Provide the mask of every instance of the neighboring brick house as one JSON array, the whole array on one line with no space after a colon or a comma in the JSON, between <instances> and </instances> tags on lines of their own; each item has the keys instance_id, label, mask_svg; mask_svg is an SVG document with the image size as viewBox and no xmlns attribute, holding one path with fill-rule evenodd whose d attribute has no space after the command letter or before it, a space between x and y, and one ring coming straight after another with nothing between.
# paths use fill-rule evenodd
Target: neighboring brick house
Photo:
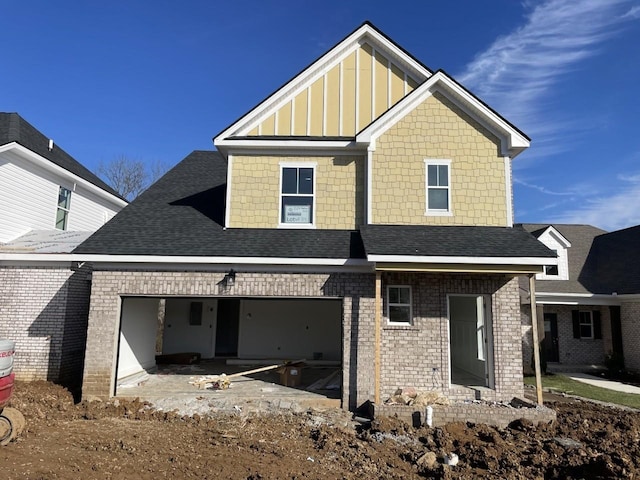
<instances>
[{"instance_id":1,"label":"neighboring brick house","mask_svg":"<svg viewBox=\"0 0 640 480\"><path fill-rule=\"evenodd\" d=\"M522 224L523 228L533 234L544 245L557 252L559 264L545 267L545 271L536 276L536 297L542 353L547 362L571 365L603 365L607 356L624 357L627 368L640 370L640 351L637 347L637 341L640 337L640 261L637 254L640 243L640 226L608 233L595 227L587 225L545 224ZM531 335L530 304L525 286L523 298L523 359L526 368L531 365Z\"/></svg>"},{"instance_id":2,"label":"neighboring brick house","mask_svg":"<svg viewBox=\"0 0 640 480\"><path fill-rule=\"evenodd\" d=\"M441 70L431 71L367 22L213 139L218 151L195 151L73 252L94 265L83 389L83 397L109 397L115 394L117 379L155 366L158 304L164 298L163 352L196 351L204 356L263 360L304 358L337 362L342 366L342 406L352 409L368 400L379 401L403 386L434 390L451 398L505 400L523 394L518 277L541 272L544 265L557 262L553 253L523 229L512 226L511 160L529 146L529 138Z\"/></svg>"},{"instance_id":3,"label":"neighboring brick house","mask_svg":"<svg viewBox=\"0 0 640 480\"><path fill-rule=\"evenodd\" d=\"M56 145L16 113L0 113L0 286L0 337L16 340L16 360L14 369L18 379L49 379L71 386L80 382L84 352L90 286L87 266L72 261L71 251L127 204L116 192Z\"/></svg>"}]
</instances>

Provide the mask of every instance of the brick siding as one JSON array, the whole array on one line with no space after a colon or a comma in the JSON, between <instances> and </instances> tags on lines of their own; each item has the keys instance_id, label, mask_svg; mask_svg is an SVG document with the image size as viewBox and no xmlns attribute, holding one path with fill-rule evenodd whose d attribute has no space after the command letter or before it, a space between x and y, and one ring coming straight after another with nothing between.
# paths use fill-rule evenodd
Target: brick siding
<instances>
[{"instance_id":1,"label":"brick siding","mask_svg":"<svg viewBox=\"0 0 640 480\"><path fill-rule=\"evenodd\" d=\"M84 375L83 397L108 398L114 391L113 371L119 331L119 318L122 296L248 296L325 297L343 298L343 405L352 409L374 397L374 305L375 275L371 273L306 274L302 273L237 273L235 285L229 288L223 285L223 273L191 272L94 271ZM517 281L504 276L417 274L402 274L384 273L383 287L390 282L406 281L414 285L414 326L404 330L385 327L382 332L382 395L389 395L399 386L431 387L431 367L438 367L441 375L439 388L446 394L454 394L448 387L447 293L469 293L490 295L494 321L495 390L488 391L483 398L506 400L522 395L522 368L518 328L520 320ZM397 279L397 275L406 275L405 279Z\"/></svg>"},{"instance_id":2,"label":"brick siding","mask_svg":"<svg viewBox=\"0 0 640 480\"><path fill-rule=\"evenodd\" d=\"M623 342L623 348L626 368L637 372L640 371L640 348L637 346L640 345L640 302L623 302L621 305L621 319Z\"/></svg>"},{"instance_id":3,"label":"brick siding","mask_svg":"<svg viewBox=\"0 0 640 480\"><path fill-rule=\"evenodd\" d=\"M86 329L90 289L90 285L87 277L88 267L79 270L61 267L1 267L0 272L0 283L2 290L0 297L0 337L12 339L16 342L16 350L14 370L19 380L52 380L70 388L76 388L80 385L85 347Z\"/></svg>"}]
</instances>

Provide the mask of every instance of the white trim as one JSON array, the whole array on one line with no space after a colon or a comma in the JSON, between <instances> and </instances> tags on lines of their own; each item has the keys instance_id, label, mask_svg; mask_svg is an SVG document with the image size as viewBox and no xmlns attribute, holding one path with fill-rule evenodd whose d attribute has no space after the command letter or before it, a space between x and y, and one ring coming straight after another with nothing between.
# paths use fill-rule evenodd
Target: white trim
<instances>
[{"instance_id":1,"label":"white trim","mask_svg":"<svg viewBox=\"0 0 640 480\"><path fill-rule=\"evenodd\" d=\"M382 255L374 254L372 255L367 255L367 260L374 262L397 263L426 263L449 264L477 264L500 265L547 265L556 259L541 257L474 257L452 256L420 256L398 255Z\"/></svg>"},{"instance_id":2,"label":"white trim","mask_svg":"<svg viewBox=\"0 0 640 480\"><path fill-rule=\"evenodd\" d=\"M375 149L370 146L367 150L367 163L366 198L367 204L366 211L367 213L366 224L371 224L373 221L373 178L373 159L374 155L373 153Z\"/></svg>"},{"instance_id":3,"label":"white trim","mask_svg":"<svg viewBox=\"0 0 640 480\"><path fill-rule=\"evenodd\" d=\"M219 142L218 147L225 147L252 148L289 148L294 147L309 149L318 149L335 148L340 149L345 148L362 149L363 147L350 140L319 140L315 141L305 140L289 140L287 139L275 140L250 139L252 140L226 140Z\"/></svg>"},{"instance_id":4,"label":"white trim","mask_svg":"<svg viewBox=\"0 0 640 480\"><path fill-rule=\"evenodd\" d=\"M558 241L562 247L566 248L570 248L571 244L568 239L559 232L556 228L550 225L537 237L539 238L546 233L548 233Z\"/></svg>"},{"instance_id":5,"label":"white trim","mask_svg":"<svg viewBox=\"0 0 640 480\"><path fill-rule=\"evenodd\" d=\"M365 156L365 151L363 146L357 146L346 148L332 147L313 149L303 147L287 148L282 146L267 149L265 148L253 148L255 147L239 148L235 147L227 152L235 156L252 156L259 157L280 155L286 157L301 156L305 157L324 156L337 156L344 155L349 156L360 155Z\"/></svg>"},{"instance_id":6,"label":"white trim","mask_svg":"<svg viewBox=\"0 0 640 480\"><path fill-rule=\"evenodd\" d=\"M513 213L513 192L512 177L510 157L508 156L504 156L505 176L505 184L506 206L507 213L506 218L506 227L513 227L514 216Z\"/></svg>"},{"instance_id":7,"label":"white trim","mask_svg":"<svg viewBox=\"0 0 640 480\"><path fill-rule=\"evenodd\" d=\"M72 182L80 185L98 196L107 200L120 207L126 206L128 202L117 197L106 191L100 187L71 172L56 164L50 160L15 142L13 142L0 146L0 153L15 150L16 153L49 171L53 172L68 179Z\"/></svg>"},{"instance_id":8,"label":"white trim","mask_svg":"<svg viewBox=\"0 0 640 480\"><path fill-rule=\"evenodd\" d=\"M451 189L452 190L451 180L452 176L451 169L451 159L446 159L424 158L425 170L425 216L453 216L452 199ZM432 165L436 166L447 165L447 199L448 209L429 209L429 189L430 187L428 183L428 167ZM431 186L431 188L438 189L444 189L440 186Z\"/></svg>"},{"instance_id":9,"label":"white trim","mask_svg":"<svg viewBox=\"0 0 640 480\"><path fill-rule=\"evenodd\" d=\"M405 70L404 75L404 82L403 86L404 90L403 96L406 96L408 92L408 76Z\"/></svg>"},{"instance_id":10,"label":"white trim","mask_svg":"<svg viewBox=\"0 0 640 480\"><path fill-rule=\"evenodd\" d=\"M317 199L316 184L317 162L313 161L279 161L280 177L278 201L278 228L299 229L316 229L316 213ZM312 197L312 214L311 223L303 223L299 224L293 223L286 223L282 222L282 199L283 195L307 198ZM297 169L306 168L311 168L313 171L313 190L312 194L285 194L282 192L283 170L285 168L293 168Z\"/></svg>"},{"instance_id":11,"label":"white trim","mask_svg":"<svg viewBox=\"0 0 640 480\"><path fill-rule=\"evenodd\" d=\"M228 157L227 174L226 192L225 215L225 220L224 224L225 228L230 228L231 204L231 191L232 181L233 159L233 155L229 153Z\"/></svg>"},{"instance_id":12,"label":"white trim","mask_svg":"<svg viewBox=\"0 0 640 480\"><path fill-rule=\"evenodd\" d=\"M387 325L396 326L412 326L414 322L413 321L413 308L412 304L413 302L412 289L411 285L401 285L398 284L394 285L386 285L386 313ZM392 322L390 319L390 308L391 304L389 296L389 290L392 288L409 288L409 304L401 303L394 303L393 306L409 306L409 322Z\"/></svg>"},{"instance_id":13,"label":"white trim","mask_svg":"<svg viewBox=\"0 0 640 480\"><path fill-rule=\"evenodd\" d=\"M291 104L290 125L290 133L292 136L295 135L295 101L296 97L291 98Z\"/></svg>"},{"instance_id":14,"label":"white trim","mask_svg":"<svg viewBox=\"0 0 640 480\"><path fill-rule=\"evenodd\" d=\"M415 109L416 106L422 102L436 91L445 95L468 114L477 120L501 139L503 154L509 155L513 158L529 146L530 142L518 131L490 109L458 85L443 72L438 72L416 88L416 92L409 96L405 96L396 106L383 114L373 123L359 133L356 138L357 142L366 143L382 134ZM456 100L461 99L464 103Z\"/></svg>"},{"instance_id":15,"label":"white trim","mask_svg":"<svg viewBox=\"0 0 640 480\"><path fill-rule=\"evenodd\" d=\"M218 146L220 141L235 134L242 134L249 131L280 107L293 95L294 96L343 60L355 50L359 49L362 44L366 42L384 51L390 56L395 59L402 69L417 77L427 79L433 74L369 25L364 24L298 75L280 88L261 103L223 131L214 140L214 145Z\"/></svg>"},{"instance_id":16,"label":"white trim","mask_svg":"<svg viewBox=\"0 0 640 480\"><path fill-rule=\"evenodd\" d=\"M275 111L274 116L274 135L278 135L278 125L279 113L280 109L279 109Z\"/></svg>"},{"instance_id":17,"label":"white trim","mask_svg":"<svg viewBox=\"0 0 640 480\"><path fill-rule=\"evenodd\" d=\"M624 296L620 295L594 294L586 293L582 294L574 293L563 293L541 292L536 292L536 305L620 305L621 302L625 300Z\"/></svg>"}]
</instances>

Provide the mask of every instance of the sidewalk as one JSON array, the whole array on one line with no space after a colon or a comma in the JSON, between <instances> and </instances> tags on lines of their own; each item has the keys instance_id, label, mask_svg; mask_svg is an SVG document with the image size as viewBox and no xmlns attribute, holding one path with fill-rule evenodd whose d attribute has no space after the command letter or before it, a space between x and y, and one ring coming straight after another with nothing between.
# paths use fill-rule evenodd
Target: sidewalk
<instances>
[{"instance_id":1,"label":"sidewalk","mask_svg":"<svg viewBox=\"0 0 640 480\"><path fill-rule=\"evenodd\" d=\"M626 384L616 381L607 380L599 377L583 373L564 373L562 374L574 380L594 386L616 391L626 393L636 394L640 395L640 387Z\"/></svg>"}]
</instances>

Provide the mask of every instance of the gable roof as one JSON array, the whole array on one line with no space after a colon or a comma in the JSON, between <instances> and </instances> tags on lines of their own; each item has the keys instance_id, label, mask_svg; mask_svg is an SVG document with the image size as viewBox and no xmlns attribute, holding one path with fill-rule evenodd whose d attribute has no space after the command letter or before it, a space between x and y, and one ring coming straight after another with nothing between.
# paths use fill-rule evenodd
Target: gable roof
<instances>
[{"instance_id":1,"label":"gable roof","mask_svg":"<svg viewBox=\"0 0 640 480\"><path fill-rule=\"evenodd\" d=\"M342 230L223 229L226 183L226 161L217 151L194 151L183 160L77 248L73 252L80 254L185 257L219 257L292 258L338 259L363 258L364 254L358 232Z\"/></svg>"},{"instance_id":2,"label":"gable roof","mask_svg":"<svg viewBox=\"0 0 640 480\"><path fill-rule=\"evenodd\" d=\"M282 146L316 148L324 147L321 142L314 143L307 140L323 138L329 142L325 147L364 147L410 112L421 102L436 91L442 93L501 140L503 155L516 156L530 145L530 138L441 69L434 73L396 44L369 22L365 23L242 117L217 135L213 143L224 153L228 147L278 147ZM342 110L342 63L355 49L368 44L374 45L370 68L369 82L362 88L357 79L353 87L372 91L363 98L371 100L370 121L358 122L358 108L356 99L355 122L361 124L354 137L342 133L343 114ZM409 89L405 84L404 93L391 99L392 60L412 71L416 79ZM317 98L324 106L321 134L311 132L311 86L322 81L319 88L324 89L324 100ZM372 99L376 96L377 60L378 52L375 48L380 48L382 57L388 63L388 73L384 73L385 66L380 67L380 80L388 89L382 107ZM332 102L327 97L327 74L335 69L340 65L340 94ZM296 98L303 94L306 87L309 91L297 100L304 104L298 114L305 117L306 129L299 127L300 131L295 131ZM331 104L339 116L328 120L327 110ZM281 111L283 119L283 131L278 134L279 116ZM330 133L328 126L338 121L340 128L335 126ZM263 124L268 131L262 131Z\"/></svg>"},{"instance_id":3,"label":"gable roof","mask_svg":"<svg viewBox=\"0 0 640 480\"><path fill-rule=\"evenodd\" d=\"M16 113L8 113L0 112L0 146L9 144L14 142L44 158L52 163L77 176L121 200L126 200L122 197L116 191L58 146L54 145L53 149L49 150L49 139L43 134Z\"/></svg>"},{"instance_id":4,"label":"gable roof","mask_svg":"<svg viewBox=\"0 0 640 480\"><path fill-rule=\"evenodd\" d=\"M569 280L536 280L537 290L541 292L556 293L612 293L603 291L603 287L600 283L598 275L594 270L594 257L591 252L594 239L607 232L592 225L567 224L521 224L522 228L538 237L551 226L562 235L572 245L567 250L569 274Z\"/></svg>"}]
</instances>

